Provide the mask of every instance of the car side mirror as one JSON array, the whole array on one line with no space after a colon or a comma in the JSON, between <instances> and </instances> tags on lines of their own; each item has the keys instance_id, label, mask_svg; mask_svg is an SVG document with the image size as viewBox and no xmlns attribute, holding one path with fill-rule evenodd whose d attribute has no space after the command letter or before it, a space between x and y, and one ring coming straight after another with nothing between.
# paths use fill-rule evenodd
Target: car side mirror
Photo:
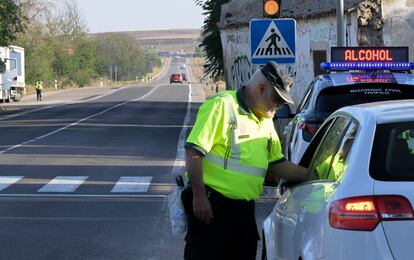
<instances>
[{"instance_id":1,"label":"car side mirror","mask_svg":"<svg viewBox=\"0 0 414 260\"><path fill-rule=\"evenodd\" d=\"M289 105L285 103L284 106L278 109L277 109L276 113L276 117L279 118L292 118L294 116L291 112Z\"/></svg>"}]
</instances>

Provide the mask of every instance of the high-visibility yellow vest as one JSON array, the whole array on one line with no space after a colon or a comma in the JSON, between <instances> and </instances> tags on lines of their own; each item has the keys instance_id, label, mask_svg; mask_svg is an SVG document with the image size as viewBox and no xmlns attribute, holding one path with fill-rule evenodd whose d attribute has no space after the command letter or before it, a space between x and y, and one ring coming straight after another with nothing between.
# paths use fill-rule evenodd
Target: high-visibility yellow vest
<instances>
[{"instance_id":1,"label":"high-visibility yellow vest","mask_svg":"<svg viewBox=\"0 0 414 260\"><path fill-rule=\"evenodd\" d=\"M402 133L402 138L407 142L408 148L410 152L410 153L414 155L414 137L410 137L410 130L407 130Z\"/></svg>"},{"instance_id":2,"label":"high-visibility yellow vest","mask_svg":"<svg viewBox=\"0 0 414 260\"><path fill-rule=\"evenodd\" d=\"M335 181L339 179L342 175L346 169L346 167L342 158L340 158L339 154L337 154L331 164L332 156L330 156L324 161L320 164L315 167L315 170L319 179L330 180Z\"/></svg>"},{"instance_id":3,"label":"high-visibility yellow vest","mask_svg":"<svg viewBox=\"0 0 414 260\"><path fill-rule=\"evenodd\" d=\"M195 124L187 140L186 145L198 150L204 154L202 165L203 179L204 183L229 198L235 199L250 200L259 198L263 190L263 184L269 163L279 160L283 158L280 142L275 130L272 119L259 119L252 113L243 108L238 102L236 91L232 90L219 93L209 99L200 107Z\"/></svg>"},{"instance_id":4,"label":"high-visibility yellow vest","mask_svg":"<svg viewBox=\"0 0 414 260\"><path fill-rule=\"evenodd\" d=\"M43 88L43 83L41 81L37 81L35 86L35 90L36 89L42 90Z\"/></svg>"}]
</instances>

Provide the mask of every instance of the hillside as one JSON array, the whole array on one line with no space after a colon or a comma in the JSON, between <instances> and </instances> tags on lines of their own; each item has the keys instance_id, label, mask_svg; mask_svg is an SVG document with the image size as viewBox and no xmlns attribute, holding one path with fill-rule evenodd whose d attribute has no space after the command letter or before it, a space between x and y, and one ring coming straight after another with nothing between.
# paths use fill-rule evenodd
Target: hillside
<instances>
[{"instance_id":1,"label":"hillside","mask_svg":"<svg viewBox=\"0 0 414 260\"><path fill-rule=\"evenodd\" d=\"M168 30L158 30L138 31L114 32L115 33L121 33L128 34L134 37L141 46L152 46L160 50L177 51L183 50L190 53L194 52L195 47L199 44L199 40L201 32L201 29L172 29ZM100 35L98 34L90 34L93 35ZM99 34L105 34L104 32Z\"/></svg>"}]
</instances>

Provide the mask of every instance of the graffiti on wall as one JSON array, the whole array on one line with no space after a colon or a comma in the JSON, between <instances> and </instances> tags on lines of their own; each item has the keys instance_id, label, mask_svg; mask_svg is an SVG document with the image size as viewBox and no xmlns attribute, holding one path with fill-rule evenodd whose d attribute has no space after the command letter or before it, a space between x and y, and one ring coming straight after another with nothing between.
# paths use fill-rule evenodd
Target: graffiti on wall
<instances>
[{"instance_id":1,"label":"graffiti on wall","mask_svg":"<svg viewBox=\"0 0 414 260\"><path fill-rule=\"evenodd\" d=\"M228 34L227 33L226 38L228 45L229 43L240 44L247 42L245 41L247 40L243 39L242 35L238 34Z\"/></svg>"},{"instance_id":2,"label":"graffiti on wall","mask_svg":"<svg viewBox=\"0 0 414 260\"><path fill-rule=\"evenodd\" d=\"M239 55L234 61L232 66L231 67L231 77L233 85L239 87L247 83L247 82L251 77L255 71L255 70L249 59L246 55Z\"/></svg>"},{"instance_id":3,"label":"graffiti on wall","mask_svg":"<svg viewBox=\"0 0 414 260\"><path fill-rule=\"evenodd\" d=\"M335 25L331 22L329 23L324 23L317 26L316 27L314 23L308 24L304 24L304 25L297 28L297 33L298 39L308 38L312 41L318 42L319 41L324 41L328 42L332 45L336 44L336 29Z\"/></svg>"}]
</instances>

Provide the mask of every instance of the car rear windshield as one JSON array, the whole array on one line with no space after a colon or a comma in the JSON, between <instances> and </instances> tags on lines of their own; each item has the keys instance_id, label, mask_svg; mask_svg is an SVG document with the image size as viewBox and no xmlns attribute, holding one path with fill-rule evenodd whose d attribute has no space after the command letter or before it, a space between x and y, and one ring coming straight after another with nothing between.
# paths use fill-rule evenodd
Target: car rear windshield
<instances>
[{"instance_id":1,"label":"car rear windshield","mask_svg":"<svg viewBox=\"0 0 414 260\"><path fill-rule=\"evenodd\" d=\"M316 107L316 111L331 113L340 108L346 106L379 101L409 99L414 99L414 86L408 85L402 85L391 83L393 84L360 84L340 86L330 87L321 91L317 100Z\"/></svg>"},{"instance_id":2,"label":"car rear windshield","mask_svg":"<svg viewBox=\"0 0 414 260\"><path fill-rule=\"evenodd\" d=\"M414 181L414 121L404 122L381 124L378 125L376 130L370 164L370 175L375 179L385 181Z\"/></svg>"}]
</instances>

